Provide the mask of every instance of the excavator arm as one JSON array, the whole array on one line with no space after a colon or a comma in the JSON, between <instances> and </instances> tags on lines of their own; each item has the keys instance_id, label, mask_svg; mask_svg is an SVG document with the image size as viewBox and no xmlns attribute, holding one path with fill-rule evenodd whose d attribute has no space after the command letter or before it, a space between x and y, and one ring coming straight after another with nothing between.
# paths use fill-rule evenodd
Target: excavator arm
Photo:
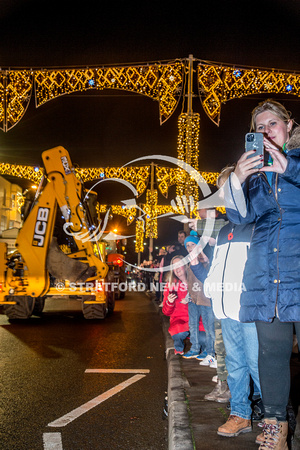
<instances>
[{"instance_id":1,"label":"excavator arm","mask_svg":"<svg viewBox=\"0 0 300 450\"><path fill-rule=\"evenodd\" d=\"M45 180L23 225L16 241L16 252L7 260L6 269L0 268L4 273L0 273L0 304L5 305L7 311L14 310L14 304L19 305L23 302L20 298L33 299L53 295L80 295L83 299L83 309L91 309L95 305L102 305L101 314L105 316L103 306L107 311L107 292L103 289L105 277L107 276L109 267L105 262L104 247L97 241L89 239L90 231L96 227L92 221L83 184L76 176L68 151L62 147L56 147L42 153L42 158L45 170ZM54 230L57 216L63 217L64 229L74 242L75 251L68 253L63 252L57 242ZM89 312L85 315L89 318L94 318L95 314ZM85 284L89 286L88 290L84 289ZM0 249L4 253L6 249Z\"/></svg>"}]
</instances>

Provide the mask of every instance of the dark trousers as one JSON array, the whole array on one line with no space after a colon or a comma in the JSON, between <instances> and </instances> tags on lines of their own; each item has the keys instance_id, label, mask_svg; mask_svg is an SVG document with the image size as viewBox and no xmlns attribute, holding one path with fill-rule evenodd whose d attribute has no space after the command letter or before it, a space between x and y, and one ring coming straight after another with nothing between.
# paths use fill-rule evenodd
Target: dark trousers
<instances>
[{"instance_id":1,"label":"dark trousers","mask_svg":"<svg viewBox=\"0 0 300 450\"><path fill-rule=\"evenodd\" d=\"M299 339L300 336L300 322L280 322L276 317L272 323L262 322L256 322L259 345L259 355L258 364L262 398L265 410L265 418L276 418L280 421L286 421L287 407L290 389L290 361L293 344L293 326L294 324Z\"/></svg>"}]
</instances>

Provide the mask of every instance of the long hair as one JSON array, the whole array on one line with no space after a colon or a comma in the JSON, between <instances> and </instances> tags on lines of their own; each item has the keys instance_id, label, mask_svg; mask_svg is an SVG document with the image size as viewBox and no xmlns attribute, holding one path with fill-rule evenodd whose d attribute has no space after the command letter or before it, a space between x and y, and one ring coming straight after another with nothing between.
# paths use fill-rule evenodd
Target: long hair
<instances>
[{"instance_id":1,"label":"long hair","mask_svg":"<svg viewBox=\"0 0 300 450\"><path fill-rule=\"evenodd\" d=\"M268 99L264 101L259 103L253 110L251 114L251 120L250 131L255 131L256 129L256 119L258 115L266 111L269 111L275 115L287 124L291 120L291 112L286 109L282 104L272 99Z\"/></svg>"},{"instance_id":2,"label":"long hair","mask_svg":"<svg viewBox=\"0 0 300 450\"><path fill-rule=\"evenodd\" d=\"M179 259L181 260L184 259L184 256L180 255L175 255L172 259L170 263L170 264L172 268L169 273L167 278L169 283L169 284L178 283L180 280L176 275L174 271L173 264L174 266L174 260ZM185 272L186 276L187 274L186 267L185 265L181 266L184 268Z\"/></svg>"}]
</instances>

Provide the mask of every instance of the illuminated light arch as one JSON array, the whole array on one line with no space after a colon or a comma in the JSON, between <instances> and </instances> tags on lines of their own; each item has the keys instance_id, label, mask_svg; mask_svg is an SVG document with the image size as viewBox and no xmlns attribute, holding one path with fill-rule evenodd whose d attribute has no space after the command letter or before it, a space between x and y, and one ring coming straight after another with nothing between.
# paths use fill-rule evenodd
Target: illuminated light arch
<instances>
[{"instance_id":1,"label":"illuminated light arch","mask_svg":"<svg viewBox=\"0 0 300 450\"><path fill-rule=\"evenodd\" d=\"M236 66L232 66L220 64L200 62L197 68L197 72L198 90L202 105L204 110L210 119L219 126L221 110L221 105L232 99L240 98L255 94L283 94L300 96L300 75L293 72L284 72L273 69L263 69L251 67Z\"/></svg>"},{"instance_id":2,"label":"illuminated light arch","mask_svg":"<svg viewBox=\"0 0 300 450\"><path fill-rule=\"evenodd\" d=\"M0 175L8 175L20 178L29 180L36 184L40 182L43 175L43 169L37 167L21 165L4 163L0 163Z\"/></svg>"},{"instance_id":3,"label":"illuminated light arch","mask_svg":"<svg viewBox=\"0 0 300 450\"><path fill-rule=\"evenodd\" d=\"M6 132L16 125L23 117L29 104L34 86L35 106L39 107L49 101L63 95L90 90L118 89L144 95L151 98L159 103L159 109L160 125L167 121L175 110L179 102L182 91L185 72L185 62L179 60L173 62L133 65L85 68L36 69L8 70L0 70L0 129Z\"/></svg>"},{"instance_id":4,"label":"illuminated light arch","mask_svg":"<svg viewBox=\"0 0 300 450\"><path fill-rule=\"evenodd\" d=\"M183 91L188 59L179 59L172 62L144 63L135 65L90 67L47 69L33 69L25 68L20 70L6 69L0 70L0 129L6 132L15 126L23 117L29 104L34 86L35 104L38 107L51 100L63 95L92 89L96 90L115 89L134 92L151 98L159 103L160 125L170 118L177 106ZM215 124L219 125L221 106L228 100L254 94L269 93L295 95L299 97L300 93L300 75L291 71L281 71L277 69L270 69L221 64L193 59L199 62L197 68L198 91L203 108L207 115Z\"/></svg>"},{"instance_id":5,"label":"illuminated light arch","mask_svg":"<svg viewBox=\"0 0 300 450\"><path fill-rule=\"evenodd\" d=\"M67 69L39 70L35 72L35 95L36 107L39 107L48 101L60 96L71 93L89 90L95 90L114 89L128 91L147 96L159 102L160 122L162 124L172 115L178 104L182 90L184 74L184 63L178 62L162 64L151 64L132 66Z\"/></svg>"},{"instance_id":6,"label":"illuminated light arch","mask_svg":"<svg viewBox=\"0 0 300 450\"><path fill-rule=\"evenodd\" d=\"M37 107L57 97L75 92L85 91L89 89L113 89L126 90L147 96L159 102L160 124L164 123L173 113L177 106L182 93L186 71L186 60L179 60L172 63L145 64L108 67L51 69L39 70L0 70L0 129L7 131L17 124L26 112L31 96L33 81L35 86L35 101ZM219 125L222 104L229 100L255 94L283 94L300 96L300 75L293 72L237 66L213 63L198 60L197 77L199 95L204 111L215 124ZM197 114L188 115L182 112L178 121L179 132L177 149L178 159L191 163L198 170L198 137L201 117ZM77 169L77 173L84 181L96 179L103 173L106 178L122 178L134 184L139 195L145 191L149 178L149 173L143 173L144 169L139 168L131 174L132 168L127 167L125 171L121 168ZM184 186L190 182L180 169L159 168L156 175L159 191L167 197L169 186L175 184L179 195L183 193ZM41 179L43 171L26 166L2 164L0 166L0 174L8 174L29 179L36 183ZM161 206L151 200L151 206L146 203L145 208L149 207L145 230L147 236L156 236L156 216L166 211L169 207ZM209 184L215 184L218 173L199 172ZM195 194L191 185L189 189ZM175 212L170 208L167 212ZM128 215L127 220L131 220Z\"/></svg>"},{"instance_id":7,"label":"illuminated light arch","mask_svg":"<svg viewBox=\"0 0 300 450\"><path fill-rule=\"evenodd\" d=\"M85 182L92 181L103 178L120 178L134 185L140 196L145 190L149 181L151 166L127 166L125 167L76 168L75 171L78 177ZM38 185L43 175L43 169L38 167L5 163L0 163L0 175L8 175L30 180ZM166 167L155 165L155 171L158 188L161 194L167 197L169 187L178 183L182 175L182 169ZM215 185L218 176L218 172L209 172L199 171L207 183Z\"/></svg>"},{"instance_id":8,"label":"illuminated light arch","mask_svg":"<svg viewBox=\"0 0 300 450\"><path fill-rule=\"evenodd\" d=\"M166 197L168 196L168 190L170 186L178 184L185 175L183 170L179 168L172 168L155 165L155 173L158 189L149 189L146 192L146 204L141 204L141 208L146 214L144 220L136 220L136 249L141 249L145 238L158 238L157 217L168 213L183 214L180 208L175 208L170 205L158 205L158 190ZM126 167L75 168L76 176L85 182L90 181L94 181L103 178L120 178L131 183L136 189L139 196L146 190L149 181L151 166L124 166ZM0 163L0 175L8 175L29 180L37 184L41 181L43 174L43 169L38 167ZM111 205L99 204L98 209L100 213L106 213L110 207L112 213L118 215L125 217L129 226L137 217L137 208L133 207L129 209L122 205ZM215 172L200 172L207 183L215 185L219 173ZM22 200L20 199L20 206L22 206Z\"/></svg>"},{"instance_id":9,"label":"illuminated light arch","mask_svg":"<svg viewBox=\"0 0 300 450\"><path fill-rule=\"evenodd\" d=\"M119 167L97 168L75 168L76 176L84 182L105 178L117 178L125 180L134 185L139 195L143 193L147 187L150 174L150 166L142 166L140 167ZM42 168L30 166L9 164L7 163L0 163L0 175L7 175L14 176L18 178L27 179L37 184L41 181L44 172Z\"/></svg>"}]
</instances>

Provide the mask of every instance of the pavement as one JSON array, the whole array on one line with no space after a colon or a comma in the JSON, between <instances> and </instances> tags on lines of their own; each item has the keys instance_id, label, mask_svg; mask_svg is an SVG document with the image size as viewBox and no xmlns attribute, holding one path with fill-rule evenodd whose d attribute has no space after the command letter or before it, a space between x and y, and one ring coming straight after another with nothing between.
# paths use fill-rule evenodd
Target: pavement
<instances>
[{"instance_id":1,"label":"pavement","mask_svg":"<svg viewBox=\"0 0 300 450\"><path fill-rule=\"evenodd\" d=\"M253 422L253 431L231 438L217 435L217 428L225 422L230 413L226 404L203 400L206 393L210 393L216 385L211 379L217 373L215 369L199 365L199 361L195 359L186 359L174 354L173 340L168 332L169 318L163 315L155 299L151 297L156 309L161 318L162 326L165 342L166 359L168 371L168 450L197 450L232 449L245 450L258 449L255 439L262 429L258 427L258 422ZM300 405L300 360L298 354L293 354L291 361L291 398L294 409L298 412L298 405ZM295 433L290 445L291 450L300 450L300 414L296 416L297 423Z\"/></svg>"}]
</instances>

